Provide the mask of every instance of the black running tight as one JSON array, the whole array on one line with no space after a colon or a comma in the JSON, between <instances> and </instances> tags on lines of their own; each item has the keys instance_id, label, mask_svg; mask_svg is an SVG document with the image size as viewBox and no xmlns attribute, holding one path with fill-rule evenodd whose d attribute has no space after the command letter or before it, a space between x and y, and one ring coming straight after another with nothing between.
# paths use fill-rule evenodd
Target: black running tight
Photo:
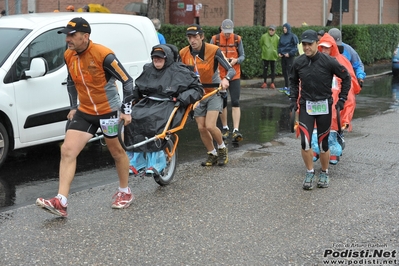
<instances>
[{"instance_id":1,"label":"black running tight","mask_svg":"<svg viewBox=\"0 0 399 266\"><path fill-rule=\"evenodd\" d=\"M301 146L303 150L309 150L311 147L313 130L316 125L317 129L317 134L318 140L317 142L320 148L320 152L325 152L329 150L328 141L328 137L330 132L331 120L332 122L331 110L332 104L329 104L329 110L330 110L329 114L319 115L309 115L306 111L305 104L301 104L299 112L299 126L301 138Z\"/></svg>"}]
</instances>

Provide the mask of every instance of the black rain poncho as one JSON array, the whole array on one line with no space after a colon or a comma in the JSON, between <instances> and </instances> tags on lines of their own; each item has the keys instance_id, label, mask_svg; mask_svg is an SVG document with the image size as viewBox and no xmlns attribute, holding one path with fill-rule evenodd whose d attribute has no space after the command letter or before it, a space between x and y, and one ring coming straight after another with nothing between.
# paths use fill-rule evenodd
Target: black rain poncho
<instances>
[{"instance_id":1,"label":"black rain poncho","mask_svg":"<svg viewBox=\"0 0 399 266\"><path fill-rule=\"evenodd\" d=\"M175 105L174 97L181 104L172 122L171 128L178 126L181 121L187 106L201 99L204 93L203 87L195 73L190 70L182 63L174 61L174 55L171 49L165 45L158 45L153 47L153 51L157 48L162 48L166 55L165 65L159 70L154 67L153 63L146 64L141 75L135 81L134 95L137 103L132 107L132 123L125 127L125 143L130 146L162 132ZM153 152L162 149L167 141L160 141L152 142L132 150L138 152L142 151L147 152Z\"/></svg>"}]
</instances>

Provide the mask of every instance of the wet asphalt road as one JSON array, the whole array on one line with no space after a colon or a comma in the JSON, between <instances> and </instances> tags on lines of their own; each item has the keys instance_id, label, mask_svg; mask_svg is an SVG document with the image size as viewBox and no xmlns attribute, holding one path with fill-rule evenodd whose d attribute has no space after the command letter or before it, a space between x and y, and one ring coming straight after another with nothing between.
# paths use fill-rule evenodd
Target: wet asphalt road
<instances>
[{"instance_id":1,"label":"wet asphalt road","mask_svg":"<svg viewBox=\"0 0 399 266\"><path fill-rule=\"evenodd\" d=\"M57 218L32 205L0 213L0 265L325 265L333 260L341 260L346 263L370 265L399 264L397 254L399 250L398 209L399 136L397 132L399 120L399 110L393 109L382 114L353 120L353 131L345 135L346 147L338 165L330 167L331 186L326 189L302 190L302 183L305 169L300 154L300 141L292 134L283 134L273 141L259 145L245 145L230 155L230 163L225 167L202 168L197 161L178 165L175 182L167 187L160 187L153 180L131 177L130 183L136 198L132 206L124 210L110 209L111 197L117 187L117 182L101 185L70 195L68 209L69 219ZM87 174L84 178L115 176L113 168ZM317 172L321 165L317 161L315 167Z\"/></svg>"},{"instance_id":2,"label":"wet asphalt road","mask_svg":"<svg viewBox=\"0 0 399 266\"><path fill-rule=\"evenodd\" d=\"M390 110L386 114L354 120L354 132L346 134L347 145L340 163L330 167L331 188L304 192L301 188L304 168L300 155L299 141L291 134L279 134L275 140L261 145L245 144L231 153L228 167L204 169L198 166L199 161L179 164L175 182L168 187L159 187L153 180L131 177L130 183L136 196L134 204L127 210L112 210L109 205L118 182L100 181L93 185L92 180L116 180L114 171L106 166L95 172L78 174L74 182L77 192L71 195L68 209L69 219L57 218L44 212L32 204L0 213L0 265L326 265L335 259L347 264L379 265L383 263L391 265L399 264L395 253L399 248L397 221L398 214L397 201L398 153L397 116L398 110ZM51 191L50 198L57 189L57 182L36 182L33 189L29 184L18 192L17 197L40 191ZM265 91L255 89L244 91L242 100L260 97ZM58 147L49 146L48 156L58 156ZM376 101L367 97L360 102L367 104ZM59 165L45 165L56 172ZM90 159L85 164L98 164L97 160ZM16 168L17 172L26 173L26 168ZM267 96L274 97L276 92L267 91ZM387 256L378 257L380 250ZM90 149L100 149L94 145ZM321 167L317 161L315 168Z\"/></svg>"},{"instance_id":3,"label":"wet asphalt road","mask_svg":"<svg viewBox=\"0 0 399 266\"><path fill-rule=\"evenodd\" d=\"M291 134L286 134L271 142L244 148L231 154L229 164L225 167L202 168L198 161L178 165L177 177L174 183L166 187L160 187L151 179L132 178L130 183L137 198L129 209L113 211L110 207L112 194L117 186L116 182L72 194L69 200L69 219L57 218L32 205L0 214L0 265L325 265L326 261L337 259L347 263L361 260L378 261L366 265L379 265L385 261L392 261L391 265L398 265L397 254L399 243L397 195L399 164L397 160L399 144L398 135L390 132L396 132L399 121L399 111L395 109L380 115L353 121L353 132L346 134L346 147L338 165L330 167L331 186L326 189L303 190L304 165L300 156L300 141ZM88 177L113 175L114 169L87 174ZM348 257L349 251L358 253L357 257ZM314 166L317 172L320 166L317 161ZM377 257L382 251L386 257ZM359 254L367 254L366 259Z\"/></svg>"}]
</instances>

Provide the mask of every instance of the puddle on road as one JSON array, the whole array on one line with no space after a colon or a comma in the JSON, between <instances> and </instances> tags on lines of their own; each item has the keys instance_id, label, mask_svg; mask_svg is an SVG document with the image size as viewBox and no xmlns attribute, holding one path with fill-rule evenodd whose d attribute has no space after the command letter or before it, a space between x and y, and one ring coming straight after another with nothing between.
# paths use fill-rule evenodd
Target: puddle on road
<instances>
[{"instance_id":1,"label":"puddle on road","mask_svg":"<svg viewBox=\"0 0 399 266\"><path fill-rule=\"evenodd\" d=\"M58 182L59 152L60 143L54 143L26 149L17 150L8 159L0 171L0 212L6 210L6 206L15 206L27 204L32 204L37 196L37 192L30 189L29 185L39 181L45 181L47 185L41 184L39 194L46 189L49 182ZM240 129L244 137L242 144L279 145L278 142L273 141L280 134L290 133L288 123L289 119L288 100L284 94L264 95L262 98L262 90L255 87L254 91L260 95L250 100L241 101L242 111ZM387 75L379 78L367 79L361 92L357 97L357 106L355 111L354 118L364 117L378 114L390 108L399 108L399 77L394 77ZM108 169L114 165L112 158L106 148L96 141L87 145L78 158L77 176L85 173ZM184 129L179 132L180 140L178 150L178 162L187 162L204 158L206 151L200 139L195 122L189 119ZM260 151L249 151L244 155L249 157L270 156L260 148ZM230 153L238 148L230 147ZM108 182L114 182L117 178L113 178ZM250 90L250 88L244 88L243 95L245 94L244 90ZM231 116L229 120L231 125Z\"/></svg>"}]
</instances>

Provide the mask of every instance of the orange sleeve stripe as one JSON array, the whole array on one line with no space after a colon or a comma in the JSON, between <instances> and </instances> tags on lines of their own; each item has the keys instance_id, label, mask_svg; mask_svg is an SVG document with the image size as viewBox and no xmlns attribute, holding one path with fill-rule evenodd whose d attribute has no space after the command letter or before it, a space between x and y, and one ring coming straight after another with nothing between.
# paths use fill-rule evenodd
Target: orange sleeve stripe
<instances>
[{"instance_id":1,"label":"orange sleeve stripe","mask_svg":"<svg viewBox=\"0 0 399 266\"><path fill-rule=\"evenodd\" d=\"M117 61L115 60L114 59L111 65L118 74L122 77L123 81L127 81L128 79L128 78L125 73L119 66Z\"/></svg>"}]
</instances>

